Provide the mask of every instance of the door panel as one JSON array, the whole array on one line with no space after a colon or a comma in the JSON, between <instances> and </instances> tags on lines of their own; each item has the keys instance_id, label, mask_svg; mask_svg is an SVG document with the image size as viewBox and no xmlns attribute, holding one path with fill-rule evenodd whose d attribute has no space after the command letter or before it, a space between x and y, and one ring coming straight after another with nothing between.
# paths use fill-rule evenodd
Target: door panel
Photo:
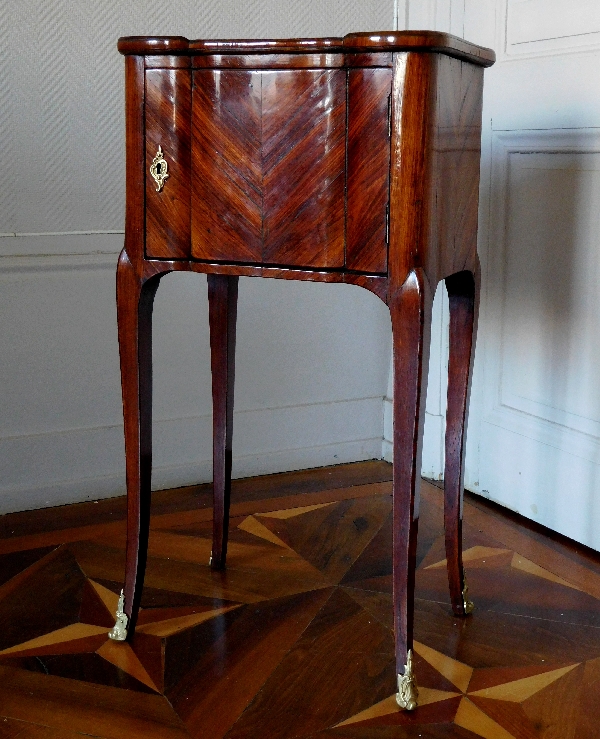
<instances>
[{"instance_id":1,"label":"door panel","mask_svg":"<svg viewBox=\"0 0 600 739\"><path fill-rule=\"evenodd\" d=\"M344 70L287 70L274 72L201 70L194 73L192 209L192 256L197 259L271 263L316 267L342 267L344 262L344 197L346 93Z\"/></svg>"}]
</instances>

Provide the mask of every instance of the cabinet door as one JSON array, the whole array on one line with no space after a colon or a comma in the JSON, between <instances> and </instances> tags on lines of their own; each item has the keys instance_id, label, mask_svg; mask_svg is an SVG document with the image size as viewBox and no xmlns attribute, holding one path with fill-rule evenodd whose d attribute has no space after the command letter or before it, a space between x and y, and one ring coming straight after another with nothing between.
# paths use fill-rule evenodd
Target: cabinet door
<instances>
[{"instance_id":1,"label":"cabinet door","mask_svg":"<svg viewBox=\"0 0 600 739\"><path fill-rule=\"evenodd\" d=\"M190 140L191 118L191 72L184 69L157 69L146 71L145 118L146 138L146 255L150 258L173 259L190 257ZM154 160L158 160L155 171L167 175L161 186L150 173ZM159 159L159 146L163 159Z\"/></svg>"},{"instance_id":2,"label":"cabinet door","mask_svg":"<svg viewBox=\"0 0 600 739\"><path fill-rule=\"evenodd\" d=\"M324 268L342 267L344 262L344 205L346 78L344 70L292 70L270 71L228 70L199 70L194 73L192 153L192 256L197 259L247 262Z\"/></svg>"},{"instance_id":3,"label":"cabinet door","mask_svg":"<svg viewBox=\"0 0 600 739\"><path fill-rule=\"evenodd\" d=\"M366 272L385 273L387 269L387 214L389 199L390 140L389 131L389 109L392 79L392 68L350 69L348 83L348 132L346 265L348 269Z\"/></svg>"}]
</instances>

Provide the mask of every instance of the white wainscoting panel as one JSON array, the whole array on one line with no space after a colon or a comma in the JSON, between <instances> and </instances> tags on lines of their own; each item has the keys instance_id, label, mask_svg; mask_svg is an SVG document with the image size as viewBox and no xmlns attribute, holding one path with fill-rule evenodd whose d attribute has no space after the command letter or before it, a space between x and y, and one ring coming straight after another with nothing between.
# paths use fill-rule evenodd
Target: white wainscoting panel
<instances>
[{"instance_id":1,"label":"white wainscoting panel","mask_svg":"<svg viewBox=\"0 0 600 739\"><path fill-rule=\"evenodd\" d=\"M582 458L532 437L530 428L522 429L515 423L510 429L484 421L482 428L479 477L480 487L476 492L530 519L596 550L600 550L600 476L598 464Z\"/></svg>"},{"instance_id":2,"label":"white wainscoting panel","mask_svg":"<svg viewBox=\"0 0 600 739\"><path fill-rule=\"evenodd\" d=\"M600 336L593 306L600 304L600 221L597 204L600 200L600 131L563 130L527 132L495 132L495 221L493 225L494 253L490 265L498 291L494 306L502 337L497 356L490 357L489 366L495 368L496 375L487 375L489 390L486 421L522 428L542 442L600 463Z\"/></svg>"},{"instance_id":3,"label":"white wainscoting panel","mask_svg":"<svg viewBox=\"0 0 600 739\"><path fill-rule=\"evenodd\" d=\"M486 258L486 281L484 327L485 382L482 394L483 414L479 435L480 477L476 491L587 545L600 548L600 507L596 502L600 494L600 338L597 317L600 298L600 129L554 129L544 131L493 131L489 242Z\"/></svg>"},{"instance_id":4,"label":"white wainscoting panel","mask_svg":"<svg viewBox=\"0 0 600 739\"><path fill-rule=\"evenodd\" d=\"M596 48L600 45L600 4L595 0L505 0L505 20L504 29L505 39L502 47L507 57L547 54L562 54L569 51L578 51L583 49Z\"/></svg>"},{"instance_id":5,"label":"white wainscoting panel","mask_svg":"<svg viewBox=\"0 0 600 739\"><path fill-rule=\"evenodd\" d=\"M464 35L465 0L406 0L406 28L416 30L435 30L453 34L460 37Z\"/></svg>"}]
</instances>

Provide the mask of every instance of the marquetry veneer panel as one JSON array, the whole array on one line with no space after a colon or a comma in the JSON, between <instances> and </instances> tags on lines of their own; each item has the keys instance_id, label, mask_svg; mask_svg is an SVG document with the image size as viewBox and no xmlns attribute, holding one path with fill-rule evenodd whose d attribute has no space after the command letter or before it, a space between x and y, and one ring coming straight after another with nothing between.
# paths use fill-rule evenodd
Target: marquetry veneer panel
<instances>
[{"instance_id":1,"label":"marquetry veneer panel","mask_svg":"<svg viewBox=\"0 0 600 739\"><path fill-rule=\"evenodd\" d=\"M344 205L346 74L344 70L285 70L279 71L201 70L194 73L192 181L192 256L197 259L255 262L326 268L344 267Z\"/></svg>"},{"instance_id":2,"label":"marquetry veneer panel","mask_svg":"<svg viewBox=\"0 0 600 739\"><path fill-rule=\"evenodd\" d=\"M261 159L261 76L259 72L207 70L195 73L192 134L193 146L192 207L192 256L200 259L257 262L262 260L262 182Z\"/></svg>"},{"instance_id":3,"label":"marquetry veneer panel","mask_svg":"<svg viewBox=\"0 0 600 739\"><path fill-rule=\"evenodd\" d=\"M147 70L145 77L146 81L145 125L146 129L146 253L149 258L185 258L190 256L190 137L191 115L191 72L183 69ZM157 193L157 185L150 173L150 167L160 145L168 163L168 177L161 191Z\"/></svg>"},{"instance_id":4,"label":"marquetry veneer panel","mask_svg":"<svg viewBox=\"0 0 600 739\"><path fill-rule=\"evenodd\" d=\"M390 102L392 75L391 68L350 69L348 77L348 123L346 267L350 269L367 272L387 272L387 211L389 200L390 134Z\"/></svg>"},{"instance_id":5,"label":"marquetry veneer panel","mask_svg":"<svg viewBox=\"0 0 600 739\"><path fill-rule=\"evenodd\" d=\"M262 75L263 119L264 225L264 262L321 267L342 267L344 263L344 201L346 73L340 70L300 70L285 72L270 72Z\"/></svg>"},{"instance_id":6,"label":"marquetry veneer panel","mask_svg":"<svg viewBox=\"0 0 600 739\"><path fill-rule=\"evenodd\" d=\"M441 56L437 61L437 83L438 121L433 140L433 166L435 195L432 214L437 225L436 238L447 247L438 268L442 273L451 274L465 269L470 255L476 250L478 221L473 203L477 202L478 192L480 152L480 133L482 106L483 69L460 60ZM431 260L440 252L432 242L428 253Z\"/></svg>"}]
</instances>

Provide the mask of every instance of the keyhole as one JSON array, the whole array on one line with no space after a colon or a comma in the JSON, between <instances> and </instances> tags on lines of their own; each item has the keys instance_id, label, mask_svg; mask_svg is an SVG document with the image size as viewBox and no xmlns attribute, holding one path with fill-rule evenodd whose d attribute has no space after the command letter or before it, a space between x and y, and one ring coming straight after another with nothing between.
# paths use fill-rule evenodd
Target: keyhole
<instances>
[{"instance_id":1,"label":"keyhole","mask_svg":"<svg viewBox=\"0 0 600 739\"><path fill-rule=\"evenodd\" d=\"M156 167L157 175L161 175L162 173L162 165L161 163L157 163Z\"/></svg>"}]
</instances>

